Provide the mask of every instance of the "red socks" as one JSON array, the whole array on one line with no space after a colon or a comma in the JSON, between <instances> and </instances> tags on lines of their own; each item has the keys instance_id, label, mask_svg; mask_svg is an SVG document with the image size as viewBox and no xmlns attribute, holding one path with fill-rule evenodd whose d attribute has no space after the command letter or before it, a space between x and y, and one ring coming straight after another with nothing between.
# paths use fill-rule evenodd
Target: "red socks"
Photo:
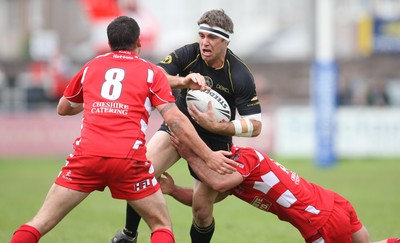
<instances>
[{"instance_id":1,"label":"red socks","mask_svg":"<svg viewBox=\"0 0 400 243\"><path fill-rule=\"evenodd\" d=\"M25 224L21 226L15 231L10 243L37 243L39 240L41 236L40 232L35 228L31 226Z\"/></svg>"},{"instance_id":2,"label":"red socks","mask_svg":"<svg viewBox=\"0 0 400 243\"><path fill-rule=\"evenodd\" d=\"M41 237L41 235L39 231L33 227L28 225L21 225L15 232L10 242L11 243L38 243L38 242ZM151 243L175 243L174 235L173 234L170 230L163 228L154 231L151 236Z\"/></svg>"},{"instance_id":3,"label":"red socks","mask_svg":"<svg viewBox=\"0 0 400 243\"><path fill-rule=\"evenodd\" d=\"M400 238L389 238L391 239L387 239L387 243L400 243Z\"/></svg>"},{"instance_id":4,"label":"red socks","mask_svg":"<svg viewBox=\"0 0 400 243\"><path fill-rule=\"evenodd\" d=\"M175 243L175 241L173 233L170 230L163 228L159 229L158 229L153 232L152 231L151 239L151 243Z\"/></svg>"}]
</instances>

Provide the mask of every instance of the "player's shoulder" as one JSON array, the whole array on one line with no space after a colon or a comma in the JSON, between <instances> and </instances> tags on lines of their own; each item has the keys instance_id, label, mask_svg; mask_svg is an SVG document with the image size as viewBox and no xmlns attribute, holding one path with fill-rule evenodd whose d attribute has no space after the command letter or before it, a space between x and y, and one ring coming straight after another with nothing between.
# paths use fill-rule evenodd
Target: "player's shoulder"
<instances>
[{"instance_id":1,"label":"player's shoulder","mask_svg":"<svg viewBox=\"0 0 400 243\"><path fill-rule=\"evenodd\" d=\"M234 148L234 145L231 150L232 154L231 159L239 163L238 165L242 174L257 173L259 173L254 170L257 168L261 169L260 165L267 157L265 154L253 148L247 147L238 147Z\"/></svg>"},{"instance_id":2,"label":"player's shoulder","mask_svg":"<svg viewBox=\"0 0 400 243\"><path fill-rule=\"evenodd\" d=\"M157 65L162 66L168 65L176 61L177 60L181 60L191 59L192 57L196 57L200 52L199 46L198 43L189 43L177 48L171 53L167 55L164 59L160 61Z\"/></svg>"},{"instance_id":3,"label":"player's shoulder","mask_svg":"<svg viewBox=\"0 0 400 243\"><path fill-rule=\"evenodd\" d=\"M189 43L182 46L174 51L175 55L179 56L183 55L188 56L197 56L200 52L199 44L196 42L192 43Z\"/></svg>"},{"instance_id":4,"label":"player's shoulder","mask_svg":"<svg viewBox=\"0 0 400 243\"><path fill-rule=\"evenodd\" d=\"M261 160L261 157L267 157L265 154L257 149L249 147L244 147L233 145L231 149L232 154L234 155L238 155L240 154L244 156L257 157L259 157Z\"/></svg>"},{"instance_id":5,"label":"player's shoulder","mask_svg":"<svg viewBox=\"0 0 400 243\"><path fill-rule=\"evenodd\" d=\"M104 66L110 65L110 64L115 62L116 61L130 61L135 60L135 61L139 58L134 58L136 57L132 55L120 54L113 52L109 52L107 53L101 54L96 56L90 60L85 63L84 67L89 66Z\"/></svg>"},{"instance_id":6,"label":"player's shoulder","mask_svg":"<svg viewBox=\"0 0 400 243\"><path fill-rule=\"evenodd\" d=\"M226 58L230 63L231 65L235 65L241 67L247 67L247 66L243 60L238 56L230 49L228 47L227 51Z\"/></svg>"},{"instance_id":7,"label":"player's shoulder","mask_svg":"<svg viewBox=\"0 0 400 243\"><path fill-rule=\"evenodd\" d=\"M230 67L230 71L232 76L234 80L238 80L242 83L244 80L253 81L253 75L250 69L244 61L235 54L229 49L227 51L227 55L226 57L229 63Z\"/></svg>"},{"instance_id":8,"label":"player's shoulder","mask_svg":"<svg viewBox=\"0 0 400 243\"><path fill-rule=\"evenodd\" d=\"M107 59L113 56L111 55L113 54L112 52L108 52L108 53L101 54L96 56L87 62L88 63L89 63L100 61L104 61L102 60Z\"/></svg>"},{"instance_id":9,"label":"player's shoulder","mask_svg":"<svg viewBox=\"0 0 400 243\"><path fill-rule=\"evenodd\" d=\"M148 70L152 70L151 71L153 74L153 76L161 77L165 77L166 78L165 74L164 73L162 70L162 67L157 65L156 64L149 61L143 60L145 61L144 64L146 65Z\"/></svg>"}]
</instances>

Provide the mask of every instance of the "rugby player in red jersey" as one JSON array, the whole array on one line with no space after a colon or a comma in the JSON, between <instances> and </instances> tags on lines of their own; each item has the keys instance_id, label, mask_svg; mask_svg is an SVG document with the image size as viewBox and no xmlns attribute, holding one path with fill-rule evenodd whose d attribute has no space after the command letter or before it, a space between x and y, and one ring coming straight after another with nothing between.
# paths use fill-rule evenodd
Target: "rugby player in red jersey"
<instances>
[{"instance_id":1,"label":"rugby player in red jersey","mask_svg":"<svg viewBox=\"0 0 400 243\"><path fill-rule=\"evenodd\" d=\"M233 146L229 155L231 159L237 162L236 172L226 175L221 175L209 169L204 162L194 154L195 149L183 146L175 136L171 136L171 140L179 152L186 160L202 181L220 193L216 201L222 200L231 194L242 200L263 211L275 214L280 220L288 222L298 229L306 243L372 243L367 230L360 221L352 205L347 199L333 191L324 188L316 184L307 181L294 172L286 168L281 164L271 159L264 153L255 149ZM167 172L159 179L163 193L168 194L185 205L192 206L193 189L176 186L173 179ZM391 243L400 242L400 238L390 238L377 243Z\"/></svg>"},{"instance_id":2,"label":"rugby player in red jersey","mask_svg":"<svg viewBox=\"0 0 400 243\"><path fill-rule=\"evenodd\" d=\"M111 52L98 56L86 63L70 82L58 104L57 110L60 115L74 115L83 111L83 116L80 137L75 140L73 153L66 159L66 164L62 169L48 193L43 205L32 219L18 228L11 239L11 243L35 243L55 226L76 206L95 190L102 191L108 186L113 198L125 200L142 216L150 228L152 243L174 243L174 237L166 203L154 174L154 168L151 161L146 158L145 134L150 114L153 106L159 111L171 130L176 133L187 145L198 148L198 155L205 160L209 159L213 165L224 173L231 173L234 169L228 164L233 162L217 152L213 152L200 138L186 116L177 108L166 76L159 67L139 57L140 45L140 28L134 19L124 16L118 16L107 26L107 34Z\"/></svg>"}]
</instances>

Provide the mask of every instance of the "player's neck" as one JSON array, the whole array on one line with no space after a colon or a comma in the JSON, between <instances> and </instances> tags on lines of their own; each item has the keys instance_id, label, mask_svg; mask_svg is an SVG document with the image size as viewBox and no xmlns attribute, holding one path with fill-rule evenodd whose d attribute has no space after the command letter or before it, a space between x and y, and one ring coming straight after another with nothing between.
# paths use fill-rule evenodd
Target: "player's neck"
<instances>
[{"instance_id":1,"label":"player's neck","mask_svg":"<svg viewBox=\"0 0 400 243\"><path fill-rule=\"evenodd\" d=\"M206 60L206 64L210 67L214 68L215 69L219 69L223 68L225 61L224 63L225 59L223 58L219 59L217 59L211 62L207 62Z\"/></svg>"}]
</instances>

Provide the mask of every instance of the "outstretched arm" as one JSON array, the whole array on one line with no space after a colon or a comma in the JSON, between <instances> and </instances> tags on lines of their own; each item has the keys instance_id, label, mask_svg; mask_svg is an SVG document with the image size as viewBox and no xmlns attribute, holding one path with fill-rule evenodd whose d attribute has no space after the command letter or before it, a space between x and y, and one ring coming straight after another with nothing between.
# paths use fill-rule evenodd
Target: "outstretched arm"
<instances>
[{"instance_id":1,"label":"outstretched arm","mask_svg":"<svg viewBox=\"0 0 400 243\"><path fill-rule=\"evenodd\" d=\"M181 187L177 185L175 185L175 183L171 175L164 171L163 175L158 178L158 181L161 187L161 189L163 193L171 196L175 199L183 204L188 206L192 206L193 190L192 188Z\"/></svg>"},{"instance_id":2,"label":"outstretched arm","mask_svg":"<svg viewBox=\"0 0 400 243\"><path fill-rule=\"evenodd\" d=\"M201 180L203 182L210 186L214 190L222 193L230 190L240 184L243 180L242 175L237 171L230 174L223 175L217 173L209 168L204 160L196 155L193 149L181 143L179 138L172 133L171 139L171 143L177 150L182 157L185 158L190 166ZM231 153L227 151L218 151L223 155L227 156ZM236 167L237 163L238 162L234 162Z\"/></svg>"},{"instance_id":3,"label":"outstretched arm","mask_svg":"<svg viewBox=\"0 0 400 243\"><path fill-rule=\"evenodd\" d=\"M178 76L174 76L167 73L164 69L160 67L163 71L167 77L169 83L172 89L189 88L189 89L198 90L208 90L211 88L206 85L206 84L204 76L198 73L191 73L184 77Z\"/></svg>"},{"instance_id":4,"label":"outstretched arm","mask_svg":"<svg viewBox=\"0 0 400 243\"><path fill-rule=\"evenodd\" d=\"M164 172L162 176L158 178L158 181L161 187L161 189L163 193L171 196L176 200L183 204L188 206L192 206L193 190L192 188L182 187L175 184L174 180L171 175L166 172ZM219 193L219 194L216 199L216 203L226 198L229 194L229 192L225 192L227 193Z\"/></svg>"}]
</instances>

